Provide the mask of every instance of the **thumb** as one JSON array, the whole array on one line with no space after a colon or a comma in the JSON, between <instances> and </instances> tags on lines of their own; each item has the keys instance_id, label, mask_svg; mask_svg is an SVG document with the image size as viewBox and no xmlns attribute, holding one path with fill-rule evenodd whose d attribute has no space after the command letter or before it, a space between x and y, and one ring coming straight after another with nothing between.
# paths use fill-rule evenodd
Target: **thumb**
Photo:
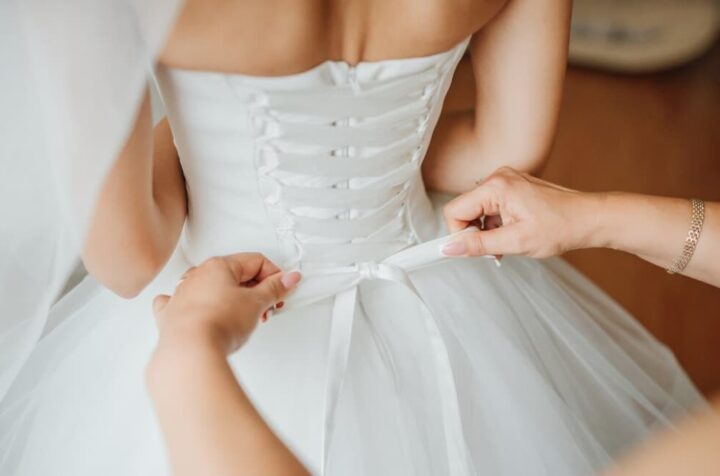
<instances>
[{"instance_id":1,"label":"thumb","mask_svg":"<svg viewBox=\"0 0 720 476\"><path fill-rule=\"evenodd\" d=\"M269 307L281 300L297 285L301 278L301 274L296 271L286 273L277 273L264 279L255 286L251 288L252 292L256 293L261 305Z\"/></svg>"},{"instance_id":2,"label":"thumb","mask_svg":"<svg viewBox=\"0 0 720 476\"><path fill-rule=\"evenodd\" d=\"M519 248L518 229L516 225L512 224L489 230L485 230L468 233L462 235L455 240L448 243L443 247L443 253L447 256L465 256L504 255L519 254L523 251Z\"/></svg>"},{"instance_id":3,"label":"thumb","mask_svg":"<svg viewBox=\"0 0 720 476\"><path fill-rule=\"evenodd\" d=\"M152 305L154 314L157 316L166 306L170 299L170 295L159 295L154 298Z\"/></svg>"}]
</instances>

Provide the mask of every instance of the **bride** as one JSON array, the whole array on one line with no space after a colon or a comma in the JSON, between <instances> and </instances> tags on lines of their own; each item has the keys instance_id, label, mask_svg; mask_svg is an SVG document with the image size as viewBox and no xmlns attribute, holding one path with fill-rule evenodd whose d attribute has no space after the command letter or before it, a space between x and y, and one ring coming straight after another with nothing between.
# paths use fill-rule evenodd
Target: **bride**
<instances>
[{"instance_id":1,"label":"bride","mask_svg":"<svg viewBox=\"0 0 720 476\"><path fill-rule=\"evenodd\" d=\"M552 143L563 78L570 6L568 0L232 1L187 0L156 58L154 74L168 117L152 128L149 94L145 93L122 147L93 204L81 255L90 276L52 307L44 333L13 377L0 403L0 475L160 475L168 471L157 426L144 388L143 370L156 338L150 303L156 294L170 292L187 268L210 257L242 251L260 251L286 269L299 269L305 278L296 292L258 331L231 363L250 396L276 432L312 471L323 474L504 475L532 474L569 475L592 474L657 427L702 400L670 353L597 288L559 259L540 262L506 258L498 268L491 260L443 257L444 231L425 188L461 193L501 164L527 170L537 169ZM478 101L473 112L443 112L443 101L464 51L470 51Z\"/></svg>"}]
</instances>

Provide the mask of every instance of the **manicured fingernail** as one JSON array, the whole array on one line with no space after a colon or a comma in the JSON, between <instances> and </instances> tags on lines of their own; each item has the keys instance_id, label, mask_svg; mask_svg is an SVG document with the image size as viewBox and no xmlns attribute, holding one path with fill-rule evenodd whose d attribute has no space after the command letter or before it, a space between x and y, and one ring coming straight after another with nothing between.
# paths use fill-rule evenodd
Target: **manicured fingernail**
<instances>
[{"instance_id":1,"label":"manicured fingernail","mask_svg":"<svg viewBox=\"0 0 720 476\"><path fill-rule=\"evenodd\" d=\"M462 256L467 253L467 249L465 243L461 241L454 241L444 245L442 249L442 253L447 256Z\"/></svg>"},{"instance_id":2,"label":"manicured fingernail","mask_svg":"<svg viewBox=\"0 0 720 476\"><path fill-rule=\"evenodd\" d=\"M284 274L281 279L281 282L286 289L289 289L295 286L301 279L301 275L298 271L294 271Z\"/></svg>"},{"instance_id":3,"label":"manicured fingernail","mask_svg":"<svg viewBox=\"0 0 720 476\"><path fill-rule=\"evenodd\" d=\"M281 302L278 302L275 306L276 309L282 309L284 306L284 301L279 301Z\"/></svg>"}]
</instances>

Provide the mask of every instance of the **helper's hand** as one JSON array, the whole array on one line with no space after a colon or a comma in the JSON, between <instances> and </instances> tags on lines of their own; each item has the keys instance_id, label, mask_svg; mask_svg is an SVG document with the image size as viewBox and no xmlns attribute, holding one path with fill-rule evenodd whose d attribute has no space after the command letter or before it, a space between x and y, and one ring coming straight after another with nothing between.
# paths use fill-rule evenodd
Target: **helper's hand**
<instances>
[{"instance_id":1,"label":"helper's hand","mask_svg":"<svg viewBox=\"0 0 720 476\"><path fill-rule=\"evenodd\" d=\"M600 196L578 192L555 185L505 167L496 171L473 190L456 198L445 206L445 217L451 232L461 230L485 217L485 228L481 231L467 234L445 246L443 251L447 256L522 255L540 258L561 254L572 249L592 246L592 229L599 218Z\"/></svg>"},{"instance_id":2,"label":"helper's hand","mask_svg":"<svg viewBox=\"0 0 720 476\"><path fill-rule=\"evenodd\" d=\"M169 341L199 340L221 348L228 353L237 349L246 341L260 319L271 308L279 303L295 286L301 278L298 272L282 273L278 267L259 253L242 253L228 256L212 258L186 271L173 296L160 295L155 298L153 306L160 333L160 345Z\"/></svg>"}]
</instances>

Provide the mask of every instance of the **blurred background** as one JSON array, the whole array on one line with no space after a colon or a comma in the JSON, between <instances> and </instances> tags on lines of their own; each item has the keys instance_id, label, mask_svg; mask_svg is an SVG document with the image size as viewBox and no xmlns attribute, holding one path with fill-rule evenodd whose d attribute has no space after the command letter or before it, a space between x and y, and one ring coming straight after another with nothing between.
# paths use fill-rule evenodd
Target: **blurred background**
<instances>
[{"instance_id":1,"label":"blurred background","mask_svg":"<svg viewBox=\"0 0 720 476\"><path fill-rule=\"evenodd\" d=\"M575 0L569 66L556 144L542 177L569 187L588 191L617 190L720 201L720 44L717 37L720 24L720 5L713 0ZM659 339L670 346L697 385L707 394L720 391L720 290L687 278L669 274L632 256L608 250L588 250L570 253L566 258L621 303Z\"/></svg>"}]
</instances>

